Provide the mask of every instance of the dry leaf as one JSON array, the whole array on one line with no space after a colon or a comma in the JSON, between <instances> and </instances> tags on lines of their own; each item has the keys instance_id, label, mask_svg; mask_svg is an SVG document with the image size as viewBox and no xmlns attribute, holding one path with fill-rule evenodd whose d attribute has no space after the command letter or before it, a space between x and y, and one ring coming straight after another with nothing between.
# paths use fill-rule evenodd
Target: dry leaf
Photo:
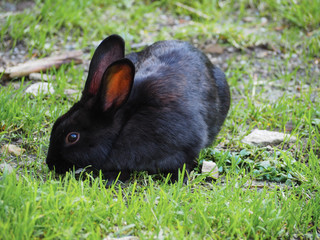
<instances>
[{"instance_id":1,"label":"dry leaf","mask_svg":"<svg viewBox=\"0 0 320 240\"><path fill-rule=\"evenodd\" d=\"M291 120L287 122L285 126L286 133L287 132L291 132L293 130L294 126L292 121Z\"/></svg>"},{"instance_id":2,"label":"dry leaf","mask_svg":"<svg viewBox=\"0 0 320 240\"><path fill-rule=\"evenodd\" d=\"M281 25L279 26L277 26L273 29L276 31L281 31L285 29L285 26Z\"/></svg>"},{"instance_id":3,"label":"dry leaf","mask_svg":"<svg viewBox=\"0 0 320 240\"><path fill-rule=\"evenodd\" d=\"M221 45L217 44L208 44L206 47L205 45L204 52L214 54L222 54L224 52L224 48Z\"/></svg>"},{"instance_id":4,"label":"dry leaf","mask_svg":"<svg viewBox=\"0 0 320 240\"><path fill-rule=\"evenodd\" d=\"M246 18L245 16L242 20L245 22L256 22L256 17L248 16Z\"/></svg>"}]
</instances>

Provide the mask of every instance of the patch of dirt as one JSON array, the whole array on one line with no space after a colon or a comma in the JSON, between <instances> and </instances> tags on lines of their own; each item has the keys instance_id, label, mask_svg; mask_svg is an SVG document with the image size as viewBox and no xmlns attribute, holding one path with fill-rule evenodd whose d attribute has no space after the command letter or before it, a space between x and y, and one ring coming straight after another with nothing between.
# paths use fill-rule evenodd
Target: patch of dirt
<instances>
[{"instance_id":1,"label":"patch of dirt","mask_svg":"<svg viewBox=\"0 0 320 240\"><path fill-rule=\"evenodd\" d=\"M5 37L3 41L0 45L0 47L7 50L8 51L0 51L0 67L5 68L3 67L13 66L19 63L23 62L27 60L27 55L28 51L26 47L22 42L18 42L14 48L12 49L6 49L6 46L10 46L11 44L11 40L6 37ZM23 12L23 11L32 9L35 5L35 1L17 1L11 2L5 1L1 1L0 4L0 25L5 24L7 17Z\"/></svg>"},{"instance_id":2,"label":"patch of dirt","mask_svg":"<svg viewBox=\"0 0 320 240\"><path fill-rule=\"evenodd\" d=\"M35 2L33 1L26 1L8 2L5 1L0 3L0 12L21 12L25 10L25 9L29 9L34 7L35 6Z\"/></svg>"}]
</instances>

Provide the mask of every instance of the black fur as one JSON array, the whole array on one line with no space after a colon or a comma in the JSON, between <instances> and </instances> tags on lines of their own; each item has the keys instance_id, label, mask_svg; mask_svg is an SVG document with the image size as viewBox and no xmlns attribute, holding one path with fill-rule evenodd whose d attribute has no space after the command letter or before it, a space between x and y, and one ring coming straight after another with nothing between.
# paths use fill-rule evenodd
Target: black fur
<instances>
[{"instance_id":1,"label":"black fur","mask_svg":"<svg viewBox=\"0 0 320 240\"><path fill-rule=\"evenodd\" d=\"M186 163L186 171L194 169L196 159L201 149L210 145L218 133L226 117L230 103L229 88L223 72L211 63L205 55L188 43L180 41L164 41L158 42L137 53L132 53L126 56L134 65L135 74L132 88L127 99L119 105L114 104L105 111L101 111L101 91L95 92L89 91L92 78L97 67L104 71L113 63L100 64L98 59L103 59L104 54L116 62L121 56L114 59L106 55L111 54L118 50L109 51L119 40L118 49L124 41L117 35L113 35L103 41L105 48L99 46L92 60L86 85L81 100L77 103L64 115L57 120L53 127L50 140L50 145L46 162L50 168L61 174L73 167L80 168L90 166L95 169L102 170L106 178L113 181L121 170L125 179L131 171L147 171L154 174L159 172L176 174ZM80 132L80 138L78 142L69 146L65 141L66 135L70 132ZM102 78L99 89L107 86Z\"/></svg>"}]
</instances>

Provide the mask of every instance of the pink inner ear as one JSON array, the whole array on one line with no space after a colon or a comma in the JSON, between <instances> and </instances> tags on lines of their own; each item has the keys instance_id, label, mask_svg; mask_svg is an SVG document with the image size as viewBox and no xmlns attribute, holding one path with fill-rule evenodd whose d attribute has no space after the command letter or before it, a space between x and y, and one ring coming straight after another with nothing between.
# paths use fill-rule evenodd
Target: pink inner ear
<instances>
[{"instance_id":1,"label":"pink inner ear","mask_svg":"<svg viewBox=\"0 0 320 240\"><path fill-rule=\"evenodd\" d=\"M96 71L93 76L90 84L89 91L90 94L96 95L100 86L101 82L102 75L103 73L101 69L100 69Z\"/></svg>"},{"instance_id":2,"label":"pink inner ear","mask_svg":"<svg viewBox=\"0 0 320 240\"><path fill-rule=\"evenodd\" d=\"M127 60L116 64L108 68L104 81L104 88L102 94L103 110L105 111L109 109L109 108L113 106L116 108L120 107L128 97L130 93L133 81L134 74L134 70L131 65L128 65Z\"/></svg>"},{"instance_id":3,"label":"pink inner ear","mask_svg":"<svg viewBox=\"0 0 320 240\"><path fill-rule=\"evenodd\" d=\"M107 55L103 56L96 70L93 75L92 79L90 83L89 90L88 90L90 94L96 95L98 93L101 83L104 72L110 64L111 64L115 61L122 58L123 56L122 52L118 49L115 47L114 49L110 50L110 51Z\"/></svg>"}]
</instances>

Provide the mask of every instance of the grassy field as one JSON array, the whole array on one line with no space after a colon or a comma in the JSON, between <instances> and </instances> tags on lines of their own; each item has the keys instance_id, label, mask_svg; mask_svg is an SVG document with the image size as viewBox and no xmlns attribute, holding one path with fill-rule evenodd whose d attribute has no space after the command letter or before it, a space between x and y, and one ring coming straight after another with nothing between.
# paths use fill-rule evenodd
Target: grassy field
<instances>
[{"instance_id":1,"label":"grassy field","mask_svg":"<svg viewBox=\"0 0 320 240\"><path fill-rule=\"evenodd\" d=\"M19 1L0 2L0 64L4 65L46 56L59 51L79 49L84 52L84 65L73 64L48 71L49 80L56 93L49 95L40 94L36 97L24 93L31 82L27 77L4 82L0 80L0 146L10 143L25 149L24 153L16 156L5 151L0 152L0 239L93 239L118 238L129 236L143 239L320 239L320 80L320 0L274 0L260 1L256 0L224 1L203 0L199 1L175 1L121 0L117 2L101 0L38 0L18 11L24 2ZM51 128L57 117L67 111L79 97L66 94L64 89L82 90L88 69L88 62L97 44L104 38L113 33L121 34L126 41L127 51L138 50L134 46L145 45L158 40L179 39L189 41L207 52L211 60L226 72L232 95L232 106L221 133L211 147L202 151L198 157L199 166L191 175L187 186L180 181L170 185L165 177L136 173L129 182L105 188L105 182L101 177L85 176L80 180L72 173L58 177L48 170L45 161ZM293 144L285 142L275 146L259 147L244 144L241 140L255 128L287 133L298 138ZM220 177L212 181L199 172L203 160L215 161L219 167ZM219 47L212 50L208 49L213 44Z\"/></svg>"}]
</instances>

